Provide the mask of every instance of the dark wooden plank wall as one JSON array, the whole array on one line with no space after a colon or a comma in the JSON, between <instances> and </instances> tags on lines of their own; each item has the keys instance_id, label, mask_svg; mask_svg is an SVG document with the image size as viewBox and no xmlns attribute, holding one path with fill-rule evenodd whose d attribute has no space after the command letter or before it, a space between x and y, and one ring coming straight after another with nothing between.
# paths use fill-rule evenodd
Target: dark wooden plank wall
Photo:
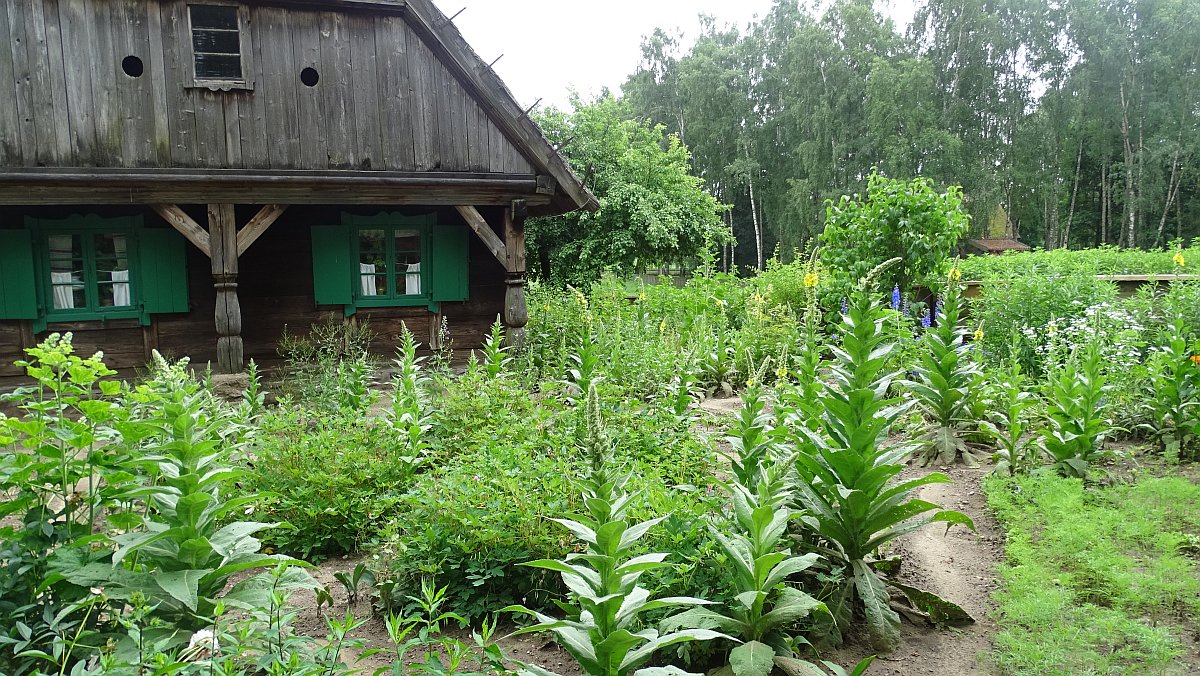
<instances>
[{"instance_id":1,"label":"dark wooden plank wall","mask_svg":"<svg viewBox=\"0 0 1200 676\"><path fill-rule=\"evenodd\" d=\"M320 307L315 304L312 279L310 225L338 222L341 210L334 207L307 207L289 210L248 249L239 261L239 298L242 308L245 357L270 367L282 363L276 347L284 331L301 335L330 316L343 317L341 306ZM133 320L49 324L47 331L36 336L39 341L52 331L73 331L77 352L89 354L103 349L108 365L130 376L144 367L153 340L161 353L171 358L189 357L201 370L206 362L216 362L215 300L209 260L202 252L188 245L189 313L156 315L153 327L145 330ZM471 349L479 348L504 304L504 269L474 235L470 252L470 296L466 302L441 304L457 359L464 359ZM426 352L439 317L425 308L372 308L359 310L355 321L366 322L376 336L371 349L386 363L394 356L402 326L407 325ZM11 362L22 357L21 323L0 320L0 391L21 382L21 372ZM20 220L19 209L13 208L0 213L0 221ZM244 223L255 211L252 207L238 207L237 220ZM461 222L452 209L438 213L443 222ZM204 217L203 207L187 206L189 212L196 220ZM144 215L147 224L159 224L158 216L147 210ZM499 220L499 210L484 210L489 219ZM51 214L55 218L67 213L60 208Z\"/></svg>"},{"instance_id":2,"label":"dark wooden plank wall","mask_svg":"<svg viewBox=\"0 0 1200 676\"><path fill-rule=\"evenodd\" d=\"M531 175L535 170L400 16L250 6L247 46L253 91L218 92L194 88L186 0L0 0L0 166L145 167L493 172ZM121 65L126 56L139 56L145 69L141 77L126 76ZM299 81L303 68L316 68L321 81L313 88Z\"/></svg>"}]
</instances>

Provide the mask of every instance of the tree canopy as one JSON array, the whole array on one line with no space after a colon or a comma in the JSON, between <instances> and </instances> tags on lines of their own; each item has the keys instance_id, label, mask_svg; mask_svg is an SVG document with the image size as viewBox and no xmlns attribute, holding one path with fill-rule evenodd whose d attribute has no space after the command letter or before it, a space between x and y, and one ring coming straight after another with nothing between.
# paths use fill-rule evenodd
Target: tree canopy
<instances>
[{"instance_id":1,"label":"tree canopy","mask_svg":"<svg viewBox=\"0 0 1200 676\"><path fill-rule=\"evenodd\" d=\"M558 217L531 219L527 227L528 249L540 276L555 283L585 285L598 278L605 268L629 273L639 266L678 262L697 256L705 248L723 243L728 235L720 214L725 209L705 188L703 180L691 174L690 156L677 135L666 133L665 126L635 119L627 104L607 94L589 105L576 101L571 113L552 108L538 113L537 119L550 141L556 145L597 197L600 205L597 212L577 211Z\"/></svg>"},{"instance_id":2,"label":"tree canopy","mask_svg":"<svg viewBox=\"0 0 1200 676\"><path fill-rule=\"evenodd\" d=\"M738 238L735 263L757 266L777 242L786 253L823 229L826 201L864 190L873 166L892 178L925 177L940 186L962 185L964 207L972 216L972 235L982 235L990 215L1007 213L1010 233L1029 243L1049 248L1106 244L1152 247L1200 234L1200 0L922 0L909 31L902 33L867 0L834 0L821 14L793 0L777 0L769 13L745 27L722 26L708 19L699 38L685 50L679 37L661 29L644 39L642 66L628 78L622 93L632 115L651 119L684 140L693 155L693 170L720 200L734 205L727 225Z\"/></svg>"}]
</instances>

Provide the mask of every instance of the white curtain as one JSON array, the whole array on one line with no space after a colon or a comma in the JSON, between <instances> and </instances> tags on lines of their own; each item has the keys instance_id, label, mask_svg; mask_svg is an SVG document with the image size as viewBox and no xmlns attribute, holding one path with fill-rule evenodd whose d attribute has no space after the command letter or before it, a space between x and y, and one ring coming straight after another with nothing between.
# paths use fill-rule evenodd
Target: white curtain
<instances>
[{"instance_id":1,"label":"white curtain","mask_svg":"<svg viewBox=\"0 0 1200 676\"><path fill-rule=\"evenodd\" d=\"M74 309L74 298L73 293L76 281L71 272L51 272L51 279L53 284L54 306L55 309Z\"/></svg>"},{"instance_id":2,"label":"white curtain","mask_svg":"<svg viewBox=\"0 0 1200 676\"><path fill-rule=\"evenodd\" d=\"M377 296L375 273L377 272L375 264L369 263L360 263L361 296Z\"/></svg>"},{"instance_id":3,"label":"white curtain","mask_svg":"<svg viewBox=\"0 0 1200 676\"><path fill-rule=\"evenodd\" d=\"M111 273L111 279L113 282L114 306L118 307L131 306L129 279L129 270L113 270Z\"/></svg>"},{"instance_id":4,"label":"white curtain","mask_svg":"<svg viewBox=\"0 0 1200 676\"><path fill-rule=\"evenodd\" d=\"M420 268L420 263L416 263L407 265L405 280L405 295L417 295L421 293Z\"/></svg>"}]
</instances>

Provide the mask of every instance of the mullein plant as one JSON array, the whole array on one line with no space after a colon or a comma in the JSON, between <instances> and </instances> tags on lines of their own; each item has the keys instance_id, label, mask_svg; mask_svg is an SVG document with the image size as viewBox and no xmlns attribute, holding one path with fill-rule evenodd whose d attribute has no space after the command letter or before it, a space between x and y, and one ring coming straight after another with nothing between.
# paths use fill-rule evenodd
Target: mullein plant
<instances>
[{"instance_id":1,"label":"mullein plant","mask_svg":"<svg viewBox=\"0 0 1200 676\"><path fill-rule=\"evenodd\" d=\"M1024 473L1031 469L1037 458L1036 440L1030 433L1033 423L1031 411L1038 403L1038 399L1026 389L1027 378L1022 369L1019 356L1020 334L1014 337L1014 347L1005 369L997 373L992 387L994 408L989 419L980 420L981 431L996 445L994 474L1013 476Z\"/></svg>"},{"instance_id":2,"label":"mullein plant","mask_svg":"<svg viewBox=\"0 0 1200 676\"><path fill-rule=\"evenodd\" d=\"M568 554L564 560L534 560L523 565L559 572L570 593L570 601L559 604L570 613L562 620L514 604L503 610L531 615L539 621L535 625L516 631L514 635L545 631L553 631L563 648L575 658L582 672L590 676L623 676L633 673L649 676L662 676L681 673L677 668L641 668L657 651L679 643L728 637L711 629L686 628L661 634L642 625L641 614L668 607L708 605L710 601L688 597L651 598L650 592L637 584L644 572L667 567L665 552L631 555L636 543L666 516L631 524L629 510L635 495L625 490L630 475L621 473L615 465L611 445L604 432L595 384L588 389L586 400L587 434L585 445L590 461L589 474L578 482L587 512L574 519L552 519L570 531L584 546L584 551ZM533 665L523 665L523 673L539 676L554 676L552 672Z\"/></svg>"},{"instance_id":3,"label":"mullein plant","mask_svg":"<svg viewBox=\"0 0 1200 676\"><path fill-rule=\"evenodd\" d=\"M1177 315L1171 323L1164 345L1151 356L1149 363L1151 391L1144 406L1150 422L1138 427L1149 432L1167 455L1185 459L1195 459L1200 450L1200 356L1200 349L1188 343L1185 319Z\"/></svg>"},{"instance_id":4,"label":"mullein plant","mask_svg":"<svg viewBox=\"0 0 1200 676\"><path fill-rule=\"evenodd\" d=\"M826 601L840 631L857 615L865 619L870 642L879 650L893 650L899 642L899 615L891 609L889 591L870 561L879 548L902 535L934 521L975 527L967 515L914 498L915 491L923 485L950 481L940 472L892 485L891 480L901 472L912 447L908 444L887 444L890 429L912 406L887 395L899 374L886 370L893 347L884 328L886 312L869 286L880 266L852 294L840 328L840 345L830 348L834 357L828 368L831 383L822 386L817 431L798 426L795 431L797 483L794 507L803 513L801 521L819 544L818 551L832 567L845 569L845 580Z\"/></svg>"},{"instance_id":5,"label":"mullein plant","mask_svg":"<svg viewBox=\"0 0 1200 676\"><path fill-rule=\"evenodd\" d=\"M1103 372L1102 354L1098 343L1093 341L1071 353L1064 364L1055 368L1049 375L1045 396L1047 401L1046 424L1040 432L1041 448L1056 470L1065 476L1086 478L1090 466L1102 452L1104 441L1114 430L1109 417L1105 395L1109 390Z\"/></svg>"},{"instance_id":6,"label":"mullein plant","mask_svg":"<svg viewBox=\"0 0 1200 676\"><path fill-rule=\"evenodd\" d=\"M797 624L815 613L828 613L824 604L788 583L789 578L811 568L820 557L814 553L795 555L785 544L790 526L799 515L791 506L793 477L790 458L777 458L776 449L764 433L765 422L759 412L750 424L736 424L730 440L740 457L730 459L734 467L734 480L721 484L730 499L729 517L710 523L710 532L723 551L731 572L731 599L722 610L705 607L694 608L664 621L659 628L666 631L689 626L717 629L743 641L729 652L729 665L716 673L726 676L768 676L777 667L787 673L821 674L820 668L795 656ZM743 395L748 407L761 408L760 396ZM862 673L874 658L867 658L853 673ZM835 673L843 673L836 664L824 663Z\"/></svg>"},{"instance_id":7,"label":"mullein plant","mask_svg":"<svg viewBox=\"0 0 1200 676\"><path fill-rule=\"evenodd\" d=\"M422 463L430 450L427 435L432 425L432 416L427 404L428 378L422 374L423 357L417 357L418 345L412 333L405 326L401 333L400 346L397 351L397 358L393 360L394 372L392 383L391 406L387 422L404 443L404 456L397 459L414 469Z\"/></svg>"},{"instance_id":8,"label":"mullein plant","mask_svg":"<svg viewBox=\"0 0 1200 676\"><path fill-rule=\"evenodd\" d=\"M903 384L911 391L919 409L928 421L927 431L919 440L917 456L923 466L934 464L946 465L954 463L960 455L969 466L977 466L983 458L970 448L965 439L965 412L971 396L971 386L980 369L972 358L970 346L965 339L967 331L959 324L966 304L962 296L959 271L953 267L948 277L944 295L937 305L936 324L925 334L920 358L914 369L914 377Z\"/></svg>"}]
</instances>

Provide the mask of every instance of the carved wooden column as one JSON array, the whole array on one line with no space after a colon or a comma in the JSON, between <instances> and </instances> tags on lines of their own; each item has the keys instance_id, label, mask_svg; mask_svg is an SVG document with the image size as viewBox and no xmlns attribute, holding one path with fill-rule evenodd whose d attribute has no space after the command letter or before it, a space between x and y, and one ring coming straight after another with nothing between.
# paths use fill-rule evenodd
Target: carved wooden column
<instances>
[{"instance_id":1,"label":"carved wooden column","mask_svg":"<svg viewBox=\"0 0 1200 676\"><path fill-rule=\"evenodd\" d=\"M217 372L223 374L240 373L243 367L242 317L237 292L238 246L234 204L209 204L208 209L209 243L211 251L211 265L216 296L215 324L217 336Z\"/></svg>"},{"instance_id":2,"label":"carved wooden column","mask_svg":"<svg viewBox=\"0 0 1200 676\"><path fill-rule=\"evenodd\" d=\"M528 311L525 292L526 271L525 221L527 213L527 206L525 200L514 200L510 209L505 210L504 219L506 286L504 317L508 344L522 350L525 343L525 327L528 323Z\"/></svg>"}]
</instances>

